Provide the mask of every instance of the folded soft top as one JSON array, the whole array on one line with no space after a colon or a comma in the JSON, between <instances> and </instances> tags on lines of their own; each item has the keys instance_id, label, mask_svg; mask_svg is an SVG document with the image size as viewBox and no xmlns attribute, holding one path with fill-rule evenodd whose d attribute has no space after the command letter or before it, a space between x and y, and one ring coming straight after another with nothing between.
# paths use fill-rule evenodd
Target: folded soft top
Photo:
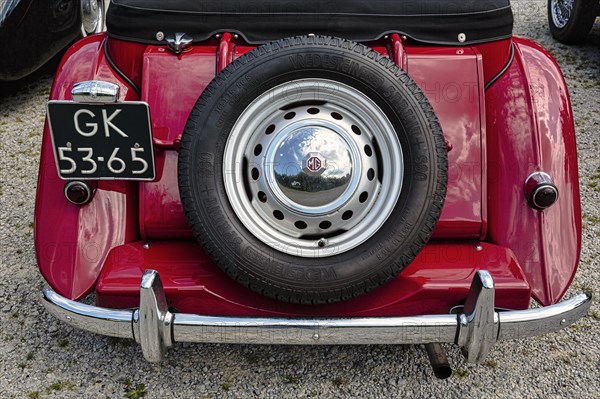
<instances>
[{"instance_id":1,"label":"folded soft top","mask_svg":"<svg viewBox=\"0 0 600 399\"><path fill-rule=\"evenodd\" d=\"M258 44L286 37L309 34L332 35L358 41L370 41L392 32L398 32L422 42L442 44L468 44L498 40L511 36L513 19L509 0L471 0L467 1L413 0L352 0L334 1L311 0L293 1L263 0L259 1L221 0L112 0L107 16L108 32L110 36L127 40L149 43L158 43L157 32L163 32L165 36L181 31L193 37L194 41L203 41L220 32L234 32L244 37L249 43Z\"/></svg>"}]
</instances>

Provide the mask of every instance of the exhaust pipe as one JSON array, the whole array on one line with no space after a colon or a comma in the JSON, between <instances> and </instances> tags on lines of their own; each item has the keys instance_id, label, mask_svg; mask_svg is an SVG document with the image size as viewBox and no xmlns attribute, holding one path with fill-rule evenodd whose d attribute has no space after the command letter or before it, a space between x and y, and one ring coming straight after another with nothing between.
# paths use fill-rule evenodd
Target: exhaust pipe
<instances>
[{"instance_id":1,"label":"exhaust pipe","mask_svg":"<svg viewBox=\"0 0 600 399\"><path fill-rule=\"evenodd\" d=\"M445 379L449 378L452 374L452 370L448 361L446 353L442 346L438 343L430 343L425 345L429 360L435 376L439 379Z\"/></svg>"}]
</instances>

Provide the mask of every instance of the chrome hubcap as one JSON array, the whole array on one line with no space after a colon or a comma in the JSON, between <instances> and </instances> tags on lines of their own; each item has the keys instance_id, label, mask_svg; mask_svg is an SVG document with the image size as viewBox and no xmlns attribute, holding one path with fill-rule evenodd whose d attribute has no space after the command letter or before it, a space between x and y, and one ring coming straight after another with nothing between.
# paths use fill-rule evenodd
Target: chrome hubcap
<instances>
[{"instance_id":1,"label":"chrome hubcap","mask_svg":"<svg viewBox=\"0 0 600 399\"><path fill-rule=\"evenodd\" d=\"M551 0L551 15L555 26L560 29L565 27L569 20L571 16L573 8L573 0Z\"/></svg>"},{"instance_id":2,"label":"chrome hubcap","mask_svg":"<svg viewBox=\"0 0 600 399\"><path fill-rule=\"evenodd\" d=\"M260 141L267 146L264 165L264 177L257 179L257 185L271 191L279 202L292 212L308 216L324 215L338 210L354 196L359 185L363 161L356 143L340 125L334 123L326 105L315 108L300 107L294 111L288 125L284 118L291 113L285 113L278 122L279 126L284 126L272 140L268 137ZM308 110L325 114L317 119L312 117ZM376 167L376 162L370 162L370 167ZM255 159L260 163L260 159Z\"/></svg>"},{"instance_id":3,"label":"chrome hubcap","mask_svg":"<svg viewBox=\"0 0 600 399\"><path fill-rule=\"evenodd\" d=\"M223 168L226 192L235 213L249 231L264 243L282 252L303 257L325 257L348 251L364 242L379 230L394 208L401 190L403 171L402 151L393 126L380 108L363 93L347 85L322 79L306 79L285 83L261 95L245 109L236 122L226 145Z\"/></svg>"}]
</instances>

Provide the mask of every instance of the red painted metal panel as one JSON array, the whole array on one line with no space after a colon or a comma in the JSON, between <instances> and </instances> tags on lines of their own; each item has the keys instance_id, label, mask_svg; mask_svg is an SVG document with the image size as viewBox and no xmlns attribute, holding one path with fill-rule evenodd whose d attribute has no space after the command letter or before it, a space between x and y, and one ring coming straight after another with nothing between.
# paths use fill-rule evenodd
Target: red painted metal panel
<instances>
[{"instance_id":1,"label":"red painted metal panel","mask_svg":"<svg viewBox=\"0 0 600 399\"><path fill-rule=\"evenodd\" d=\"M510 59L511 38L503 40L485 43L480 43L473 47L475 49L482 55L484 80L486 84L501 71Z\"/></svg>"},{"instance_id":2,"label":"red painted metal panel","mask_svg":"<svg viewBox=\"0 0 600 399\"><path fill-rule=\"evenodd\" d=\"M117 182L103 181L97 183L94 198L89 204L80 207L69 203L63 193L65 182L58 177L49 132L46 124L43 137L35 210L35 243L38 265L43 276L58 293L72 299L80 299L92 290L109 251L115 247L137 239L137 184L128 182ZM115 75L108 65L101 50L104 36L91 36L73 46L65 55L59 67L50 96L50 100L70 100L73 83L93 79L99 79L118 83L121 87L121 98L127 100L139 100L134 91Z\"/></svg>"},{"instance_id":3,"label":"red painted metal panel","mask_svg":"<svg viewBox=\"0 0 600 399\"><path fill-rule=\"evenodd\" d=\"M480 96L483 90L480 60L479 55L469 48L460 47L406 47L408 58L407 69L408 73L422 89L432 105L440 122L444 134L452 149L448 154L449 175L448 180L447 195L440 219L434 232L434 238L479 239L482 235L482 223L486 202L482 195L482 151L482 110L480 102Z\"/></svg>"},{"instance_id":4,"label":"red painted metal panel","mask_svg":"<svg viewBox=\"0 0 600 399\"><path fill-rule=\"evenodd\" d=\"M148 47L144 54L143 71L142 100L148 103L151 111L155 145L159 148L156 152L157 179L152 182L140 183L140 230L143 238L188 238L193 236L183 210L178 192L177 173L177 156L176 149L189 115L199 96L216 74L217 62L217 46L198 46L178 57L165 47Z\"/></svg>"},{"instance_id":5,"label":"red painted metal panel","mask_svg":"<svg viewBox=\"0 0 600 399\"><path fill-rule=\"evenodd\" d=\"M161 158L165 160L161 164L160 178L153 182L140 183L140 221L142 236L144 238L192 238L193 234L190 228L182 207L177 184L177 161L178 159L176 151L160 151Z\"/></svg>"},{"instance_id":6,"label":"red painted metal panel","mask_svg":"<svg viewBox=\"0 0 600 399\"><path fill-rule=\"evenodd\" d=\"M143 54L146 49L147 45L140 43L130 42L111 38L108 42L108 48L110 56L113 61L124 74L132 80L137 87L141 87L142 83L142 70Z\"/></svg>"},{"instance_id":7,"label":"red painted metal panel","mask_svg":"<svg viewBox=\"0 0 600 399\"><path fill-rule=\"evenodd\" d=\"M169 148L176 148L176 143L180 138L189 115L197 99L216 74L216 58L217 50L216 46L195 46L189 51L177 56L166 47L149 46L144 54L143 69L142 100L147 102L150 106L155 143L160 147Z\"/></svg>"},{"instance_id":8,"label":"red painted metal panel","mask_svg":"<svg viewBox=\"0 0 600 399\"><path fill-rule=\"evenodd\" d=\"M139 306L139 284L144 269L151 268L159 271L169 304L179 311L210 315L258 316L262 315L303 316L394 316L436 313L446 313L453 306L462 304L475 272L480 269L488 269L496 282L496 306L514 309L523 309L529 306L530 289L510 249L483 243L481 251L476 249L476 242L458 243L429 243L414 262L390 283L368 294L349 301L328 305L300 305L284 303L261 296L242 287L222 272L194 242L159 241L153 243L149 249L144 249L142 241L115 248L108 258L97 287L97 299L100 306L123 308Z\"/></svg>"},{"instance_id":9,"label":"red painted metal panel","mask_svg":"<svg viewBox=\"0 0 600 399\"><path fill-rule=\"evenodd\" d=\"M450 167L448 192L442 215L434 233L434 238L458 238L479 239L484 236L485 189L482 185L482 135L485 128L481 123L484 110L481 97L483 89L480 55L469 48L406 47L409 73L422 88L430 100L439 119L446 137L454 149L448 153ZM177 56L163 47L149 47L144 55L144 84L141 98L149 103L152 114L155 142L164 148L175 148L182 133L189 114L199 95L214 76L217 68L215 58L225 65L222 55L232 50L232 40L223 36L217 57L217 47L208 46L196 47L190 52ZM163 238L170 232L183 234L175 237L187 237L191 236L187 221L161 213L150 214L142 209L141 221L153 223L151 227L142 226L142 232L148 237ZM150 201L177 198L176 171L160 167L160 191L165 195L157 196L152 190L155 183L145 183L141 193L151 193L151 198L141 198L142 203L157 209L164 207L174 210L177 205L173 202L150 205ZM235 46L236 57L248 51L249 47ZM386 51L386 47L380 46L379 50ZM165 230L160 227L164 224Z\"/></svg>"},{"instance_id":10,"label":"red painted metal panel","mask_svg":"<svg viewBox=\"0 0 600 399\"><path fill-rule=\"evenodd\" d=\"M534 298L544 305L557 302L564 294L571 282L577 267L581 242L581 223L574 124L567 88L559 68L549 54L539 46L527 40L515 38L516 48L514 61L503 77L491 86L486 93L488 136L489 239L494 243L512 248L523 269L532 288ZM557 204L542 212L531 209L526 202L523 188L526 177L535 171L544 171L552 177L560 193Z\"/></svg>"}]
</instances>

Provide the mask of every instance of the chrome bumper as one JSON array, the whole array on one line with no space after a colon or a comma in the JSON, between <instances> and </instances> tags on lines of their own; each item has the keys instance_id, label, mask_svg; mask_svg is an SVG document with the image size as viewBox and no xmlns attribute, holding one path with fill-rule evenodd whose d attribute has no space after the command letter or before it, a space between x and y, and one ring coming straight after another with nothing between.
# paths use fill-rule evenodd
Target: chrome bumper
<instances>
[{"instance_id":1,"label":"chrome bumper","mask_svg":"<svg viewBox=\"0 0 600 399\"><path fill-rule=\"evenodd\" d=\"M528 310L496 312L494 308L494 282L488 271L478 271L472 283L462 314L427 315L406 317L325 318L227 317L207 316L169 312L161 281L158 272L148 269L142 277L140 295L140 308L133 310L114 310L87 305L66 299L49 288L43 289L43 304L48 311L60 320L78 328L103 335L134 339L141 344L143 355L149 361L159 361L168 347L176 342L265 344L407 344L454 343L460 346L468 362L479 363L483 361L496 341L534 336L562 329L587 314L591 304L591 293L581 294L571 299L555 305Z\"/></svg>"}]
</instances>

